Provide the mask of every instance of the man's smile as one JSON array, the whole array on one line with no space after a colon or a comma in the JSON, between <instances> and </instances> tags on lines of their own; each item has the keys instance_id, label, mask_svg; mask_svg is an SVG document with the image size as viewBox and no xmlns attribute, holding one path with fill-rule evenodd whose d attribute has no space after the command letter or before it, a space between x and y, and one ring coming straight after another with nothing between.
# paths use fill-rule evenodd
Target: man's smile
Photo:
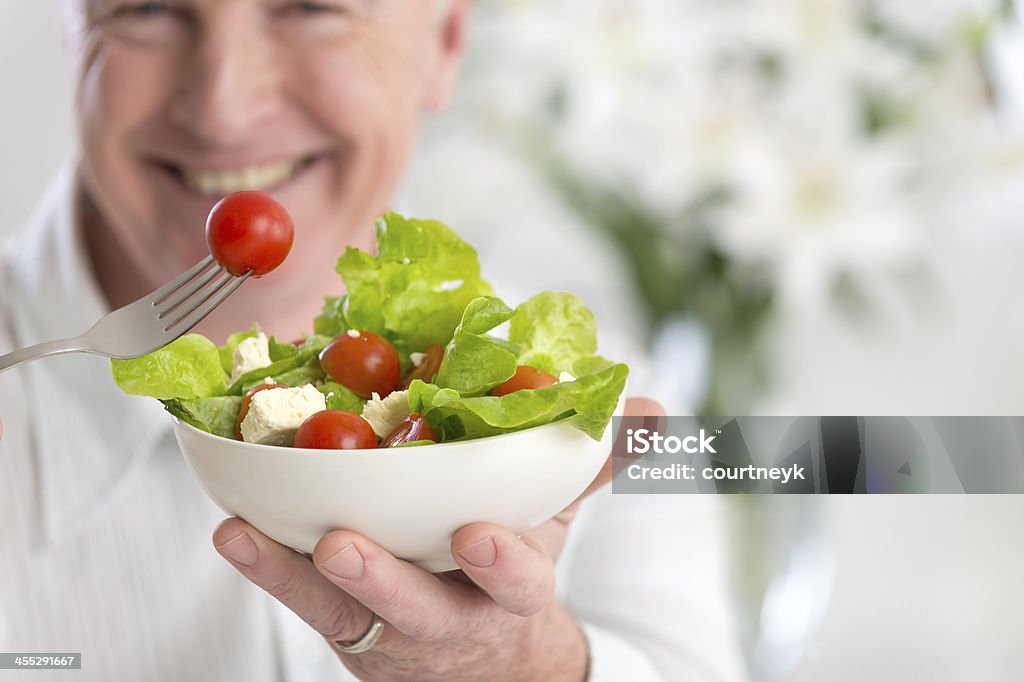
<instances>
[{"instance_id":1,"label":"man's smile","mask_svg":"<svg viewBox=\"0 0 1024 682\"><path fill-rule=\"evenodd\" d=\"M281 188L301 175L315 163L326 158L326 154L312 154L290 159L271 162L237 164L233 165L224 164L219 168L206 167L202 164L180 164L168 161L158 160L152 162L173 176L191 191L205 198L218 199L224 195L243 190L275 191Z\"/></svg>"}]
</instances>

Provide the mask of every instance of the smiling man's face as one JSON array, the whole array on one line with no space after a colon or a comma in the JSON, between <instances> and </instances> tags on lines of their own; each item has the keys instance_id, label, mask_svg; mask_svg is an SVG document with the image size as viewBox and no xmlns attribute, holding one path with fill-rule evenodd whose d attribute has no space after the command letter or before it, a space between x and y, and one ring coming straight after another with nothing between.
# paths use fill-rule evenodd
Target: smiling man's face
<instances>
[{"instance_id":1,"label":"smiling man's face","mask_svg":"<svg viewBox=\"0 0 1024 682\"><path fill-rule=\"evenodd\" d=\"M292 212L297 231L294 252L283 268L296 272L334 261L346 243L365 245L373 218L386 208L410 151L421 111L444 102L457 58L461 13L439 15L437 2L425 0L167 0L160 2L113 0L66 0L71 3L70 32L78 77L77 101L82 153L80 176L90 198L129 257L151 275L153 284L166 280L206 254L203 228L208 211L223 194L243 189L262 189L274 195Z\"/></svg>"}]
</instances>

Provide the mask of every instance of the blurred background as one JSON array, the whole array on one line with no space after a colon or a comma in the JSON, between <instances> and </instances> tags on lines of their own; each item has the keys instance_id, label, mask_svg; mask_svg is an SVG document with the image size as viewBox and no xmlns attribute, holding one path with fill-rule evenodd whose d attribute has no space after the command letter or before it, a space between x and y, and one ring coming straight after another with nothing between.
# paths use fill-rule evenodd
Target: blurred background
<instances>
[{"instance_id":1,"label":"blurred background","mask_svg":"<svg viewBox=\"0 0 1024 682\"><path fill-rule=\"evenodd\" d=\"M648 386L668 404L709 414L1021 415L1024 392L1024 311L1017 301L1024 282L1024 9L1007 0L548 0L479 0L461 90L449 111L430 120L396 207L448 221L477 246L492 279L577 291L596 309L609 356L632 349L649 355L659 381ZM730 498L735 594L753 677L759 680L1013 680L1024 670L1024 547L1024 499L1020 496L897 496L854 499ZM73 153L71 77L62 58L57 0L0 3L0 159L0 236L13 235L62 161Z\"/></svg>"}]
</instances>

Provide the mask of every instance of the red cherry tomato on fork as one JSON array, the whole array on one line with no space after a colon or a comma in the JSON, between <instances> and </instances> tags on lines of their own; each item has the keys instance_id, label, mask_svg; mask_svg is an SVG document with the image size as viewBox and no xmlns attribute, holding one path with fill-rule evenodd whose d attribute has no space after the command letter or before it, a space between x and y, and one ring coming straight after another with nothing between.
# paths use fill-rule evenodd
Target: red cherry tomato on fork
<instances>
[{"instance_id":1,"label":"red cherry tomato on fork","mask_svg":"<svg viewBox=\"0 0 1024 682\"><path fill-rule=\"evenodd\" d=\"M294 227L291 217L283 206L270 196L262 192L246 190L225 196L214 206L207 220L206 235L208 246L215 259L231 274L239 276L250 270L255 278L266 274L282 263L290 251L294 237Z\"/></svg>"},{"instance_id":2,"label":"red cherry tomato on fork","mask_svg":"<svg viewBox=\"0 0 1024 682\"><path fill-rule=\"evenodd\" d=\"M369 399L372 393L378 393L382 398L398 388L401 380L401 372L400 361L396 350L386 339L373 332L351 330L340 335L322 350L319 357L322 369L333 380L345 386L361 397Z\"/></svg>"},{"instance_id":3,"label":"red cherry tomato on fork","mask_svg":"<svg viewBox=\"0 0 1024 682\"><path fill-rule=\"evenodd\" d=\"M377 436L368 422L354 413L342 410L325 410L313 414L302 423L295 434L294 447L301 448L330 449L372 449L378 446Z\"/></svg>"}]
</instances>

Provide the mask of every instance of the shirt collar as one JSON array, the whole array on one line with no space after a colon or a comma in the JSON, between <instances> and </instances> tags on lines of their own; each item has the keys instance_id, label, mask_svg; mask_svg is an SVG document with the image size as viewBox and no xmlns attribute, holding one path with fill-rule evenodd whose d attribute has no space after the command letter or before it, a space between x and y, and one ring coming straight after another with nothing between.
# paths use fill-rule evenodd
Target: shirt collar
<instances>
[{"instance_id":1,"label":"shirt collar","mask_svg":"<svg viewBox=\"0 0 1024 682\"><path fill-rule=\"evenodd\" d=\"M145 462L169 432L169 422L157 401L124 395L112 380L109 361L94 355L72 354L47 358L22 366L32 422L38 477L38 488L44 529L51 544L66 541L88 526L134 468ZM9 256L12 323L17 344L23 346L81 334L110 310L93 274L76 217L76 179L72 163L64 166Z\"/></svg>"}]
</instances>

